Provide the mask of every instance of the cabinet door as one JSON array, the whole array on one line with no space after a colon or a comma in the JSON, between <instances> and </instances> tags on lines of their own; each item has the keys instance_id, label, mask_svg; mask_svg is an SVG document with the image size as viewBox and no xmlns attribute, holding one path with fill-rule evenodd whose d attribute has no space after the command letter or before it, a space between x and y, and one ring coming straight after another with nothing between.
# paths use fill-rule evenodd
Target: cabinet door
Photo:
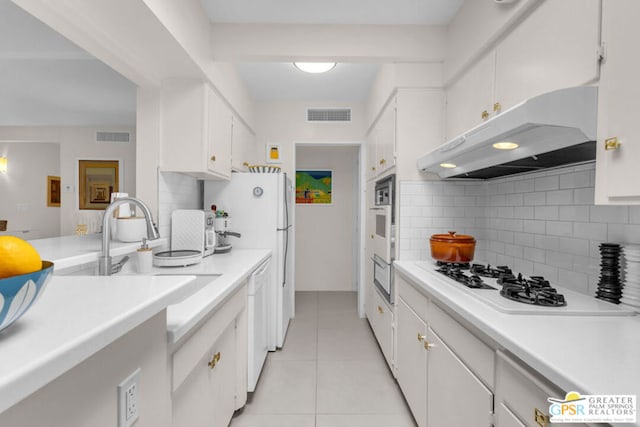
<instances>
[{"instance_id":1,"label":"cabinet door","mask_svg":"<svg viewBox=\"0 0 640 427\"><path fill-rule=\"evenodd\" d=\"M382 174L394 166L395 166L396 150L396 98L394 97L389 103L383 111L376 125L378 130L377 134L376 149L376 159L377 175Z\"/></svg>"},{"instance_id":2,"label":"cabinet door","mask_svg":"<svg viewBox=\"0 0 640 427\"><path fill-rule=\"evenodd\" d=\"M474 65L459 79L446 89L446 139L452 139L484 121L483 112L489 113L491 109L494 89L494 78L495 50L483 57Z\"/></svg>"},{"instance_id":3,"label":"cabinet door","mask_svg":"<svg viewBox=\"0 0 640 427\"><path fill-rule=\"evenodd\" d=\"M597 80L599 68L598 51L600 44L600 0L564 0L560 1L543 2L519 25L498 44L496 57L494 102L499 102L503 111L531 97L561 88L583 85Z\"/></svg>"},{"instance_id":4,"label":"cabinet door","mask_svg":"<svg viewBox=\"0 0 640 427\"><path fill-rule=\"evenodd\" d=\"M387 304L384 302L382 297L377 290L374 289L374 305L376 310L372 324L374 332L386 361L389 366L393 371L394 342L393 313Z\"/></svg>"},{"instance_id":5,"label":"cabinet door","mask_svg":"<svg viewBox=\"0 0 640 427\"><path fill-rule=\"evenodd\" d=\"M216 360L215 366L212 369L209 365L211 375L209 380L213 398L212 405L214 416L208 425L216 427L227 427L232 417L235 410L236 382L236 375L237 374L235 344L236 332L235 321L218 341L214 347L213 356Z\"/></svg>"},{"instance_id":6,"label":"cabinet door","mask_svg":"<svg viewBox=\"0 0 640 427\"><path fill-rule=\"evenodd\" d=\"M640 204L640 170L637 166L637 162L640 157L640 129L638 125L637 103L640 98L640 57L637 46L637 41L640 37L640 28L637 24L637 18L640 14L640 2L633 0L604 0L603 5L603 39L606 55L606 60L602 67L602 74L599 88L598 133L595 202L599 204ZM622 145L616 150L606 151L604 147L605 140L616 136Z\"/></svg>"},{"instance_id":7,"label":"cabinet door","mask_svg":"<svg viewBox=\"0 0 640 427\"><path fill-rule=\"evenodd\" d=\"M498 421L498 427L526 427L526 425L521 422L516 415L507 408L503 402L497 403L496 412L496 419L500 421Z\"/></svg>"},{"instance_id":8,"label":"cabinet door","mask_svg":"<svg viewBox=\"0 0 640 427\"><path fill-rule=\"evenodd\" d=\"M430 327L427 332L427 339L429 347L428 358L427 386L428 390L428 426L490 426L493 409L493 394L465 365L446 345Z\"/></svg>"},{"instance_id":9,"label":"cabinet door","mask_svg":"<svg viewBox=\"0 0 640 427\"><path fill-rule=\"evenodd\" d=\"M366 174L367 180L371 180L377 176L377 166L376 162L377 158L377 148L376 146L378 129L375 126L370 132L367 138L366 145Z\"/></svg>"},{"instance_id":10,"label":"cabinet door","mask_svg":"<svg viewBox=\"0 0 640 427\"><path fill-rule=\"evenodd\" d=\"M232 158L232 166L234 170L243 171L248 171L247 166L259 163L255 161L257 157L256 153L253 153L254 145L253 143L254 137L248 127L238 118L234 116L233 119L232 146L232 150L231 154Z\"/></svg>"},{"instance_id":11,"label":"cabinet door","mask_svg":"<svg viewBox=\"0 0 640 427\"><path fill-rule=\"evenodd\" d=\"M396 307L396 317L397 321L396 332L396 343L397 347L396 358L396 377L409 406L419 427L425 427L427 420L427 409L425 404L427 400L427 352L424 346L426 335L426 324L408 305L403 299L399 298Z\"/></svg>"},{"instance_id":12,"label":"cabinet door","mask_svg":"<svg viewBox=\"0 0 640 427\"><path fill-rule=\"evenodd\" d=\"M235 322L232 322L225 331L207 353L203 357L184 383L172 395L173 421L173 426L208 427L226 427L230 421L235 408L236 381L235 350Z\"/></svg>"},{"instance_id":13,"label":"cabinet door","mask_svg":"<svg viewBox=\"0 0 640 427\"><path fill-rule=\"evenodd\" d=\"M231 171L231 147L233 135L233 116L231 110L215 92L209 88L208 93L208 161L207 165L208 170L224 177L230 177Z\"/></svg>"}]
</instances>

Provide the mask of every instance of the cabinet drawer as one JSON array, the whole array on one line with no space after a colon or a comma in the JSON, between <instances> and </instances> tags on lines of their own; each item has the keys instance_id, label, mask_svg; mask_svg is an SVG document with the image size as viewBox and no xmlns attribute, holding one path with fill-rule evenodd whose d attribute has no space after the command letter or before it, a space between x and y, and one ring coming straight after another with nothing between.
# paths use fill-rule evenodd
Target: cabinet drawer
<instances>
[{"instance_id":1,"label":"cabinet drawer","mask_svg":"<svg viewBox=\"0 0 640 427\"><path fill-rule=\"evenodd\" d=\"M528 368L513 360L499 350L497 360L497 368L496 381L498 410L496 415L498 419L498 425L514 425L512 421L502 420L514 415L522 421L526 426L537 427L541 425L535 421L535 414L538 410L543 416L549 417L549 404L547 400L550 397L563 398L565 394L558 388ZM502 403L507 407L513 415L499 408ZM572 426L583 426L586 424L572 424Z\"/></svg>"},{"instance_id":2,"label":"cabinet drawer","mask_svg":"<svg viewBox=\"0 0 640 427\"><path fill-rule=\"evenodd\" d=\"M188 338L184 342L173 354L172 359L172 391L175 391L184 381L189 374L209 352L213 343L220 337L225 330L244 309L247 301L246 285L243 285L230 299L199 328Z\"/></svg>"},{"instance_id":3,"label":"cabinet drawer","mask_svg":"<svg viewBox=\"0 0 640 427\"><path fill-rule=\"evenodd\" d=\"M428 302L427 297L422 294L413 286L399 274L396 274L395 279L398 294L413 311L425 322L427 318Z\"/></svg>"},{"instance_id":4,"label":"cabinet drawer","mask_svg":"<svg viewBox=\"0 0 640 427\"><path fill-rule=\"evenodd\" d=\"M427 322L430 326L462 361L491 389L494 389L495 357L495 351L488 346L450 316L430 300L428 307L428 315Z\"/></svg>"}]
</instances>

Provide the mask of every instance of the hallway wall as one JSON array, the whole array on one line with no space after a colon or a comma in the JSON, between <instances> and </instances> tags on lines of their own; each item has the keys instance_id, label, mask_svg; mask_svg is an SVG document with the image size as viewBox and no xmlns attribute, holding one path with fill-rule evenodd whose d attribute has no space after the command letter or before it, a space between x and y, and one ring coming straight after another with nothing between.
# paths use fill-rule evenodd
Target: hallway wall
<instances>
[{"instance_id":1,"label":"hallway wall","mask_svg":"<svg viewBox=\"0 0 640 427\"><path fill-rule=\"evenodd\" d=\"M297 291L352 291L356 289L355 228L354 211L357 207L358 194L357 189L359 146L311 146L307 147L298 145L296 152L296 169L333 169L333 205L296 205L295 214L296 240L295 244L296 274L295 282Z\"/></svg>"}]
</instances>

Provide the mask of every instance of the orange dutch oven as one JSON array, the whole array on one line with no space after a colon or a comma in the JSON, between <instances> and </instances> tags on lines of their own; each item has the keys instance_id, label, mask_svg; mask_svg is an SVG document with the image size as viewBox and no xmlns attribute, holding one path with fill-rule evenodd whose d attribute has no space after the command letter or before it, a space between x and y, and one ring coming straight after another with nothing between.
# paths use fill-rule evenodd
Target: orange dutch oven
<instances>
[{"instance_id":1,"label":"orange dutch oven","mask_svg":"<svg viewBox=\"0 0 640 427\"><path fill-rule=\"evenodd\" d=\"M455 231L451 231L446 234L435 234L431 236L430 241L431 255L433 259L444 262L467 263L472 261L474 257L476 239L472 236L468 235L458 235Z\"/></svg>"}]
</instances>

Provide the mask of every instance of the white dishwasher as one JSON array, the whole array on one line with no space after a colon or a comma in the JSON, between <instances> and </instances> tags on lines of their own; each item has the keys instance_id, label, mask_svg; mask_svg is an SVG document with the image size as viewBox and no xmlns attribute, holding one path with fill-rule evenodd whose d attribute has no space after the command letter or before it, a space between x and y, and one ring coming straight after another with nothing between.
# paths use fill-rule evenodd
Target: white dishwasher
<instances>
[{"instance_id":1,"label":"white dishwasher","mask_svg":"<svg viewBox=\"0 0 640 427\"><path fill-rule=\"evenodd\" d=\"M267 329L268 323L267 312L268 308L267 303L269 287L271 263L271 257L254 271L249 278L248 287L248 392L254 391L268 352L268 342Z\"/></svg>"}]
</instances>

